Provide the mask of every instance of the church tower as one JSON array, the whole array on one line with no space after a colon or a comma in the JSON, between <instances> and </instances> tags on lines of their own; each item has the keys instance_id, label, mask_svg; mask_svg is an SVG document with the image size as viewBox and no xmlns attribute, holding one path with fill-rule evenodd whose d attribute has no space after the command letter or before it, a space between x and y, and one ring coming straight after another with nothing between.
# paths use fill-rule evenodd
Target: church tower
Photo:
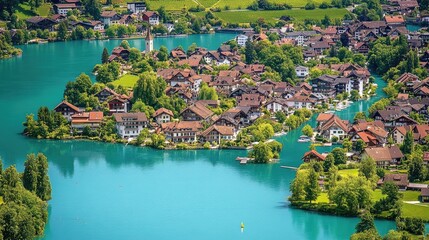
<instances>
[{"instance_id":1,"label":"church tower","mask_svg":"<svg viewBox=\"0 0 429 240\"><path fill-rule=\"evenodd\" d=\"M147 30L147 34L145 40L146 47L145 52L148 53L154 50L153 43L153 36L151 35L150 26L148 26Z\"/></svg>"}]
</instances>

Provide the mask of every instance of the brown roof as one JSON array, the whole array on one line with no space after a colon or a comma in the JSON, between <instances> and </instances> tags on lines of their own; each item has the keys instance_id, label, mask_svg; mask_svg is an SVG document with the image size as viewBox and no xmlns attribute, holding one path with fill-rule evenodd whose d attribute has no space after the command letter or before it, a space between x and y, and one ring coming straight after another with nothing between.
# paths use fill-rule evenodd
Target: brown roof
<instances>
[{"instance_id":1,"label":"brown roof","mask_svg":"<svg viewBox=\"0 0 429 240\"><path fill-rule=\"evenodd\" d=\"M392 16L386 15L385 18L386 23L403 23L404 21L404 20L403 16L400 15L396 15Z\"/></svg>"},{"instance_id":2,"label":"brown roof","mask_svg":"<svg viewBox=\"0 0 429 240\"><path fill-rule=\"evenodd\" d=\"M104 11L101 13L101 17L106 18L110 18L116 15L117 13L114 11Z\"/></svg>"},{"instance_id":3,"label":"brown roof","mask_svg":"<svg viewBox=\"0 0 429 240\"><path fill-rule=\"evenodd\" d=\"M84 113L79 113L72 115L72 124L75 123L98 123L102 122L103 116L103 112L82 112Z\"/></svg>"},{"instance_id":4,"label":"brown roof","mask_svg":"<svg viewBox=\"0 0 429 240\"><path fill-rule=\"evenodd\" d=\"M302 159L305 159L309 157L315 157L321 160L321 161L325 160L325 156L324 156L316 151L317 150L313 150L306 152L303 157Z\"/></svg>"},{"instance_id":5,"label":"brown roof","mask_svg":"<svg viewBox=\"0 0 429 240\"><path fill-rule=\"evenodd\" d=\"M199 131L203 128L202 123L198 121L181 121L177 122L170 122L161 124L161 129L162 127L163 131L195 131L193 132Z\"/></svg>"},{"instance_id":6,"label":"brown roof","mask_svg":"<svg viewBox=\"0 0 429 240\"><path fill-rule=\"evenodd\" d=\"M330 119L333 115L334 114L324 113L320 113L317 118L316 121L318 122L322 121L326 121Z\"/></svg>"},{"instance_id":7,"label":"brown roof","mask_svg":"<svg viewBox=\"0 0 429 240\"><path fill-rule=\"evenodd\" d=\"M429 197L429 188L422 188L421 191L421 196L424 197Z\"/></svg>"},{"instance_id":8,"label":"brown roof","mask_svg":"<svg viewBox=\"0 0 429 240\"><path fill-rule=\"evenodd\" d=\"M365 153L376 161L391 161L394 159L396 159L404 157L404 156L398 146L394 145L396 146L386 147L379 147L367 148L365 149Z\"/></svg>"},{"instance_id":9,"label":"brown roof","mask_svg":"<svg viewBox=\"0 0 429 240\"><path fill-rule=\"evenodd\" d=\"M159 116L159 115L164 113L170 115L170 116L174 116L173 112L170 110L165 108L161 108L157 110L153 113L153 115L151 116L155 117Z\"/></svg>"},{"instance_id":10,"label":"brown roof","mask_svg":"<svg viewBox=\"0 0 429 240\"><path fill-rule=\"evenodd\" d=\"M133 121L146 122L148 121L146 116L145 113L139 112L135 113L114 113L113 115L115 119L116 123L117 122Z\"/></svg>"},{"instance_id":11,"label":"brown roof","mask_svg":"<svg viewBox=\"0 0 429 240\"><path fill-rule=\"evenodd\" d=\"M409 182L408 179L408 175L406 174L388 174L384 176L383 181L383 182L387 182L389 181L394 183L395 185L400 186L408 186Z\"/></svg>"},{"instance_id":12,"label":"brown roof","mask_svg":"<svg viewBox=\"0 0 429 240\"><path fill-rule=\"evenodd\" d=\"M345 121L341 120L338 116L334 115L332 115L331 118L324 123L323 123L321 127L320 127L322 131L328 130L330 128L335 125L336 125L343 130L343 131L348 132L348 127Z\"/></svg>"},{"instance_id":13,"label":"brown roof","mask_svg":"<svg viewBox=\"0 0 429 240\"><path fill-rule=\"evenodd\" d=\"M76 106L72 104L65 100L62 101L62 102L57 105L54 109L55 109L62 105L63 104L67 105L67 106L77 112L80 112L80 109Z\"/></svg>"},{"instance_id":14,"label":"brown roof","mask_svg":"<svg viewBox=\"0 0 429 240\"><path fill-rule=\"evenodd\" d=\"M229 126L225 126L213 125L211 126L201 133L202 136L207 136L210 132L215 131L216 131L221 135L227 135L231 136L234 135L234 128Z\"/></svg>"},{"instance_id":15,"label":"brown roof","mask_svg":"<svg viewBox=\"0 0 429 240\"><path fill-rule=\"evenodd\" d=\"M75 3L67 3L63 4L57 4L53 5L56 6L58 8L75 8L77 7Z\"/></svg>"},{"instance_id":16,"label":"brown roof","mask_svg":"<svg viewBox=\"0 0 429 240\"><path fill-rule=\"evenodd\" d=\"M188 109L193 112L199 116L204 119L206 119L213 115L213 112L205 106L203 104L199 103L195 103L184 110L181 112L183 112L187 109Z\"/></svg>"}]
</instances>

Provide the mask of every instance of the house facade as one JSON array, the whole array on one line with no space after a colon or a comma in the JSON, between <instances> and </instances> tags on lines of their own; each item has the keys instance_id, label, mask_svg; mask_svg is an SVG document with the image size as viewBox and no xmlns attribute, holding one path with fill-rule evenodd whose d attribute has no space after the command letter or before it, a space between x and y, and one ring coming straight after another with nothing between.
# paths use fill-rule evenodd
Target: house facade
<instances>
[{"instance_id":1,"label":"house facade","mask_svg":"<svg viewBox=\"0 0 429 240\"><path fill-rule=\"evenodd\" d=\"M145 114L146 113L137 112L139 113L114 113L113 116L115 120L116 124L117 133L123 138L134 138L138 137L138 136L142 130L148 126L148 120Z\"/></svg>"}]
</instances>

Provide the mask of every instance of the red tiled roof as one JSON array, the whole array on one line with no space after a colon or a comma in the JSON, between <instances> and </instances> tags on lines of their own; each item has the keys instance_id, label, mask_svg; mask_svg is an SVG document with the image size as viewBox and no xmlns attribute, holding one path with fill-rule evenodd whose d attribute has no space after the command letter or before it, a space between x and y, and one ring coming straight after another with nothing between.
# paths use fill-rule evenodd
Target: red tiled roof
<instances>
[{"instance_id":1,"label":"red tiled roof","mask_svg":"<svg viewBox=\"0 0 429 240\"><path fill-rule=\"evenodd\" d=\"M164 108L161 108L157 110L153 113L153 115L151 116L155 117L159 116L159 115L164 113L169 115L172 116L174 115L172 111L168 109Z\"/></svg>"}]
</instances>

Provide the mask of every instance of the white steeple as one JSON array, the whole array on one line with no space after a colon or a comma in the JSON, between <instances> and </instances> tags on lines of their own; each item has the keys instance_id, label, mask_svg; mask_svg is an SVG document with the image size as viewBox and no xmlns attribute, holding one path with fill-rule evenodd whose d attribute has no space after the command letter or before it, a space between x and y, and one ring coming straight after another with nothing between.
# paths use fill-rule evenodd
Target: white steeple
<instances>
[{"instance_id":1,"label":"white steeple","mask_svg":"<svg viewBox=\"0 0 429 240\"><path fill-rule=\"evenodd\" d=\"M154 50L153 43L153 36L151 35L150 26L148 26L147 30L147 34L145 40L146 47L145 52L148 53Z\"/></svg>"}]
</instances>

